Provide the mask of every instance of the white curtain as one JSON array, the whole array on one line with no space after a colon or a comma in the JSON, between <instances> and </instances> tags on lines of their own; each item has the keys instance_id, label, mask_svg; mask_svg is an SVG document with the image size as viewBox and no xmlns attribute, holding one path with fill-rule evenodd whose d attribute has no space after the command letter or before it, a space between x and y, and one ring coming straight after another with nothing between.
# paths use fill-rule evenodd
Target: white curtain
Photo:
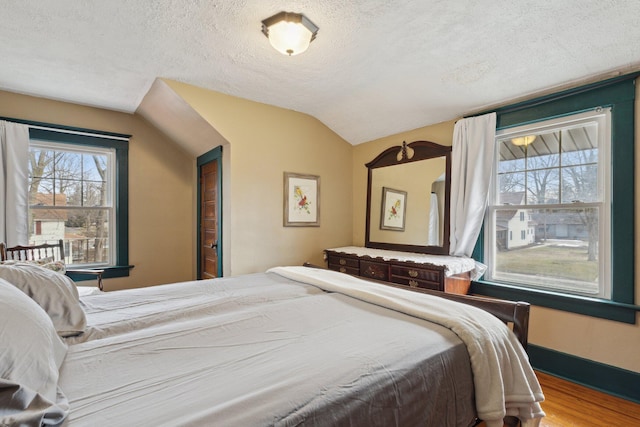
<instances>
[{"instance_id":1,"label":"white curtain","mask_svg":"<svg viewBox=\"0 0 640 427\"><path fill-rule=\"evenodd\" d=\"M29 142L29 127L24 125L0 120L0 240L11 246L28 244L28 220L27 216L28 202L28 164Z\"/></svg>"},{"instance_id":2,"label":"white curtain","mask_svg":"<svg viewBox=\"0 0 640 427\"><path fill-rule=\"evenodd\" d=\"M495 157L496 112L485 115L458 120L454 128L452 151L450 238L450 255L470 257L476 243L484 218Z\"/></svg>"}]
</instances>

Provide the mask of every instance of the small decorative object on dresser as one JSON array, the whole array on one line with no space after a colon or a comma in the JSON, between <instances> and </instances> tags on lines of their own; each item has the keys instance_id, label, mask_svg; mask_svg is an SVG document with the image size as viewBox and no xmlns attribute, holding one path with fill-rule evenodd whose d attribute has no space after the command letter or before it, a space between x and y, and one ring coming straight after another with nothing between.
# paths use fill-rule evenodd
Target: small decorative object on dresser
<instances>
[{"instance_id":1,"label":"small decorative object on dresser","mask_svg":"<svg viewBox=\"0 0 640 427\"><path fill-rule=\"evenodd\" d=\"M467 258L382 250L360 247L343 247L324 250L329 269L353 275L406 286L416 288L421 288L460 294L467 294L470 284L471 277L475 272L476 264L473 259Z\"/></svg>"}]
</instances>

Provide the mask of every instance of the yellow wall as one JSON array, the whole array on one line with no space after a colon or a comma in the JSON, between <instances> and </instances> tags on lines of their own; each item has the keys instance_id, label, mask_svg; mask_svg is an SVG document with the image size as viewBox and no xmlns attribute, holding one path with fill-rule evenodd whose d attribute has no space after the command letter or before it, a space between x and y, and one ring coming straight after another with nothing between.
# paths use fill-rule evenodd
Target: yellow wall
<instances>
[{"instance_id":1,"label":"yellow wall","mask_svg":"<svg viewBox=\"0 0 640 427\"><path fill-rule=\"evenodd\" d=\"M193 216L193 171L196 163L191 157L138 116L38 98L0 91L0 116L132 135L129 145L129 262L136 267L131 270L130 277L123 278L105 279L104 284L106 290L144 286L193 279L194 241L195 230L193 222L185 219Z\"/></svg>"},{"instance_id":2,"label":"yellow wall","mask_svg":"<svg viewBox=\"0 0 640 427\"><path fill-rule=\"evenodd\" d=\"M174 81L164 80L168 85L219 132L229 144L222 149L231 152L222 169L230 182L224 182L223 196L225 208L223 223L224 243L223 252L225 276L259 272L277 265L299 265L306 261L323 265L323 249L351 244L352 187L351 182L352 146L313 117L297 112L246 100ZM320 227L283 227L283 175L287 172L320 176Z\"/></svg>"},{"instance_id":3,"label":"yellow wall","mask_svg":"<svg viewBox=\"0 0 640 427\"><path fill-rule=\"evenodd\" d=\"M351 182L352 146L314 118L300 113L233 97L174 82L168 81L172 88L198 111L229 142L223 148L223 255L225 276L263 271L275 265L299 265L306 261L323 265L323 249L351 244L352 188ZM195 159L139 116L4 92L0 92L0 116L134 135L129 147L129 262L135 266L130 277L105 280L105 289L110 290L189 280L195 278L197 177ZM320 227L283 227L283 175L285 171L320 176Z\"/></svg>"},{"instance_id":4,"label":"yellow wall","mask_svg":"<svg viewBox=\"0 0 640 427\"><path fill-rule=\"evenodd\" d=\"M640 372L640 324L631 325L542 307L533 306L531 311L529 337L529 342L539 346L635 372ZM353 168L354 204L353 219L354 223L353 238L354 245L363 245L365 224L367 171L364 165L381 152L392 146L421 139L429 140L445 145L452 145L454 121L450 121L383 138L354 147ZM636 272L640 265L640 206L639 199L636 194L636 238ZM636 170L640 170L640 126L636 126ZM640 93L636 93L636 123L640 123ZM636 304L640 304L640 275L636 274ZM640 190L640 173L635 174L636 193Z\"/></svg>"}]
</instances>

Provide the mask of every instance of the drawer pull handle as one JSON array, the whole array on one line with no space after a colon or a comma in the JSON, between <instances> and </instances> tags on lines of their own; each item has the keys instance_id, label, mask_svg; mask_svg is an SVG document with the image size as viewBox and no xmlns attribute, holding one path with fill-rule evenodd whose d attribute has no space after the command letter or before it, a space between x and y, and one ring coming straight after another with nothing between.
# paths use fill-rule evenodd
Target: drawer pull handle
<instances>
[{"instance_id":1,"label":"drawer pull handle","mask_svg":"<svg viewBox=\"0 0 640 427\"><path fill-rule=\"evenodd\" d=\"M339 271L342 273L346 273L346 271L347 271L345 267L340 267Z\"/></svg>"},{"instance_id":2,"label":"drawer pull handle","mask_svg":"<svg viewBox=\"0 0 640 427\"><path fill-rule=\"evenodd\" d=\"M409 276L414 278L418 277L418 271L414 270L409 270L408 272Z\"/></svg>"},{"instance_id":3,"label":"drawer pull handle","mask_svg":"<svg viewBox=\"0 0 640 427\"><path fill-rule=\"evenodd\" d=\"M346 266L347 262L345 259L340 259L339 262L339 264L344 266L345 264Z\"/></svg>"},{"instance_id":4,"label":"drawer pull handle","mask_svg":"<svg viewBox=\"0 0 640 427\"><path fill-rule=\"evenodd\" d=\"M365 273L366 276L373 278L384 278L384 272L372 266L367 266Z\"/></svg>"},{"instance_id":5,"label":"drawer pull handle","mask_svg":"<svg viewBox=\"0 0 640 427\"><path fill-rule=\"evenodd\" d=\"M414 288L418 287L418 282L414 280L410 280L409 282L409 286Z\"/></svg>"}]
</instances>

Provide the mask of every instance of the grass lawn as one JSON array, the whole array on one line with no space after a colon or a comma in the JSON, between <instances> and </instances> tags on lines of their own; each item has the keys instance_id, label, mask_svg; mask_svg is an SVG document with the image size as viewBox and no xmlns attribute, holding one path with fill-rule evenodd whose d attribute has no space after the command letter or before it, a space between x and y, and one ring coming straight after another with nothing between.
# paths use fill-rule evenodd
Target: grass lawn
<instances>
[{"instance_id":1,"label":"grass lawn","mask_svg":"<svg viewBox=\"0 0 640 427\"><path fill-rule=\"evenodd\" d=\"M597 280L598 276L598 261L587 261L587 247L571 247L555 245L539 245L530 247L501 252L497 252L497 269L502 272L509 273L515 273L576 280L590 282Z\"/></svg>"}]
</instances>

